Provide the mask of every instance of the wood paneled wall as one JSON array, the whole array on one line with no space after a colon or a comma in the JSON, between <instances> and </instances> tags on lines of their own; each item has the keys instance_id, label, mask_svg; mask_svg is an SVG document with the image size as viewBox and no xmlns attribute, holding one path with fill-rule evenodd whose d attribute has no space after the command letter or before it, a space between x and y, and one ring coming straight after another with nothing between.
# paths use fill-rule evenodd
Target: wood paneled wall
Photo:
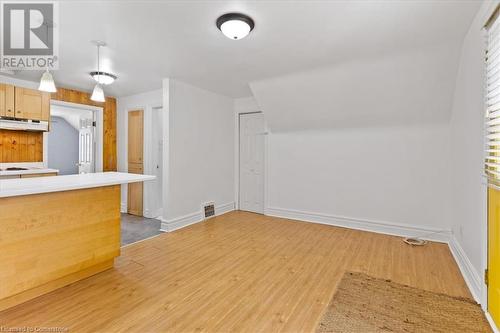
<instances>
[{"instance_id":1,"label":"wood paneled wall","mask_svg":"<svg viewBox=\"0 0 500 333\"><path fill-rule=\"evenodd\" d=\"M103 107L103 129L104 133L103 144L103 171L116 171L117 165L116 138L116 99L111 97L106 97L106 103L100 103L90 100L90 94L85 92L70 89L58 88L58 91L51 96L52 100L57 100L74 103ZM21 162L43 162L43 134L40 132L32 132L16 131L0 130L0 163Z\"/></svg>"},{"instance_id":2,"label":"wood paneled wall","mask_svg":"<svg viewBox=\"0 0 500 333\"><path fill-rule=\"evenodd\" d=\"M95 102L90 99L91 94L75 90L62 88L58 88L57 92L52 94L52 99L68 102L94 106L103 107L103 122L104 120L103 129L104 133L103 144L103 171L116 171L117 165L116 136L116 99L111 97L106 97L106 101L103 103Z\"/></svg>"},{"instance_id":3,"label":"wood paneled wall","mask_svg":"<svg viewBox=\"0 0 500 333\"><path fill-rule=\"evenodd\" d=\"M0 163L23 162L43 162L43 132L14 131L14 130L0 130Z\"/></svg>"}]
</instances>

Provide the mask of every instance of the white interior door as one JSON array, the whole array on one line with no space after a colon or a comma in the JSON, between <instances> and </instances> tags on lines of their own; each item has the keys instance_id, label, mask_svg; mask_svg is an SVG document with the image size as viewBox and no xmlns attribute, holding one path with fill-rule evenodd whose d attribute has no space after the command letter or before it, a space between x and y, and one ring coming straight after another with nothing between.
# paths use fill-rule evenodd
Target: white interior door
<instances>
[{"instance_id":1,"label":"white interior door","mask_svg":"<svg viewBox=\"0 0 500 333\"><path fill-rule=\"evenodd\" d=\"M250 114L241 114L239 119L240 135L240 185L239 202L241 210L259 213L264 213L264 140L265 130L264 117L263 113L252 113Z\"/></svg>"},{"instance_id":2,"label":"white interior door","mask_svg":"<svg viewBox=\"0 0 500 333\"><path fill-rule=\"evenodd\" d=\"M95 162L94 158L95 154L94 149L95 145L94 128L92 119L86 119L80 121L79 140L79 159L78 166L80 174L85 173L91 173L95 172Z\"/></svg>"}]
</instances>

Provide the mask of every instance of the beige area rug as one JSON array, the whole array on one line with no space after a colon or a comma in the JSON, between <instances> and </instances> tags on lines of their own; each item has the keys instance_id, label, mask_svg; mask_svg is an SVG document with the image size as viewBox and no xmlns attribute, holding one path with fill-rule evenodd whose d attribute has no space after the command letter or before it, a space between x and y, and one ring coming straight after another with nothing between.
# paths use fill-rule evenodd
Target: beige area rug
<instances>
[{"instance_id":1,"label":"beige area rug","mask_svg":"<svg viewBox=\"0 0 500 333\"><path fill-rule=\"evenodd\" d=\"M462 333L475 332L492 332L490 327L479 305L471 300L427 291L395 283L389 280L379 279L360 273L347 272L342 279L337 290L317 328L316 332L337 332L341 333L376 332L440 332L447 333L458 332Z\"/></svg>"}]
</instances>

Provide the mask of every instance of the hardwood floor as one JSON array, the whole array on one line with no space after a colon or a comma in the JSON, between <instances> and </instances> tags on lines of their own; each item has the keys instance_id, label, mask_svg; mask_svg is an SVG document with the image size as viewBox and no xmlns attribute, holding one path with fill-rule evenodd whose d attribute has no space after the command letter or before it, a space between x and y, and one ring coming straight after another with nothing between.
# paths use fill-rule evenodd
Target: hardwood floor
<instances>
[{"instance_id":1,"label":"hardwood floor","mask_svg":"<svg viewBox=\"0 0 500 333\"><path fill-rule=\"evenodd\" d=\"M424 289L458 296L471 297L446 244L430 243L423 247L409 247L397 237L309 223L305 223L242 212L233 212L186 228L125 247L112 269L0 313L0 326L6 327L21 326L68 327L70 332L236 332L313 332L345 270L358 271Z\"/></svg>"}]
</instances>

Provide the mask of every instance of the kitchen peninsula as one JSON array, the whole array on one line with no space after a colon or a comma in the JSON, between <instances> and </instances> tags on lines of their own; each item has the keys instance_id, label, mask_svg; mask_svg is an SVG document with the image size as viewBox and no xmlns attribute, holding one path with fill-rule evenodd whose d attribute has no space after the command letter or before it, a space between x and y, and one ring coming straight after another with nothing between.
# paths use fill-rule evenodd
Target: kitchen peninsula
<instances>
[{"instance_id":1,"label":"kitchen peninsula","mask_svg":"<svg viewBox=\"0 0 500 333\"><path fill-rule=\"evenodd\" d=\"M114 260L120 253L120 185L130 183L152 180L154 176L113 172L33 178L0 180L0 266L0 311L69 284L113 267Z\"/></svg>"}]
</instances>

